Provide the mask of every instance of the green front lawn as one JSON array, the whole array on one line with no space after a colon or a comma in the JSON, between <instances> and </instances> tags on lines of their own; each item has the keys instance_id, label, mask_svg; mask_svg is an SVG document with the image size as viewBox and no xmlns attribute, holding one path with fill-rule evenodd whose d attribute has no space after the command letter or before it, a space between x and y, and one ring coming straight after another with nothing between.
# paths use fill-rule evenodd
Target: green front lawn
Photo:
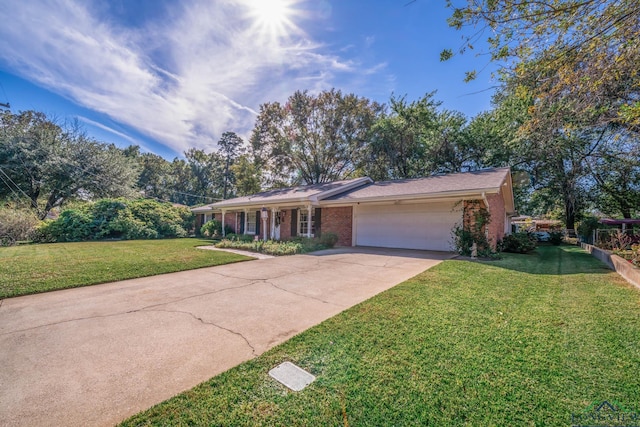
<instances>
[{"instance_id":1,"label":"green front lawn","mask_svg":"<svg viewBox=\"0 0 640 427\"><path fill-rule=\"evenodd\" d=\"M63 243L28 245L0 248L0 298L10 297L147 276L224 264L250 259L243 256L219 251L199 250L196 246L210 245L211 241L196 239L169 239L157 240Z\"/></svg>"},{"instance_id":2,"label":"green front lawn","mask_svg":"<svg viewBox=\"0 0 640 427\"><path fill-rule=\"evenodd\" d=\"M506 255L502 261L483 263L449 260L297 336L257 358L247 362L124 422L124 426L151 425L238 425L380 426L431 425L573 425L572 414L579 416L592 402L613 401L637 410L640 385L640 293L585 252L570 246L547 246L530 255ZM316 375L318 379L302 392L291 392L266 375L269 370L283 361L292 361Z\"/></svg>"}]
</instances>

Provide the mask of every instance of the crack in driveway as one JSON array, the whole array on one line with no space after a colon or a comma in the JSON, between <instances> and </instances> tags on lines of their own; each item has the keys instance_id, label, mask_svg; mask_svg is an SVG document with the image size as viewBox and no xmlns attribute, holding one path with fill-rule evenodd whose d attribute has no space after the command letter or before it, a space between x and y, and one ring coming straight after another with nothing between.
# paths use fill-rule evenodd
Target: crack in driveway
<instances>
[{"instance_id":1,"label":"crack in driveway","mask_svg":"<svg viewBox=\"0 0 640 427\"><path fill-rule=\"evenodd\" d=\"M227 278L243 280L263 281L281 278L296 273L294 272L287 272L277 276L263 278L249 277L241 277L237 275L229 275L217 272L212 271L210 273L221 276ZM308 271L301 269L297 269L297 271Z\"/></svg>"},{"instance_id":2,"label":"crack in driveway","mask_svg":"<svg viewBox=\"0 0 640 427\"><path fill-rule=\"evenodd\" d=\"M327 304L342 308L343 306L312 296L294 292L294 291L289 290L276 285L273 283L266 280L263 282L272 286L284 292L290 293L294 295L315 300Z\"/></svg>"},{"instance_id":3,"label":"crack in driveway","mask_svg":"<svg viewBox=\"0 0 640 427\"><path fill-rule=\"evenodd\" d=\"M141 310L139 311L154 312L179 313L188 315L205 325L210 325L233 334L238 336L242 338L251 349L252 354L255 356L259 355L256 352L255 348L245 336L241 333L228 328L222 326L212 322L206 321L202 318L197 316L191 312L179 310L168 310L153 309L149 310Z\"/></svg>"},{"instance_id":4,"label":"crack in driveway","mask_svg":"<svg viewBox=\"0 0 640 427\"><path fill-rule=\"evenodd\" d=\"M214 294L225 291L244 288L263 282L262 280L255 280L247 284L218 289L214 291L193 295L186 297L147 306L136 309L101 315L89 316L63 320L35 326L34 327L0 333L0 336L29 331L51 326L78 321L112 317L144 311L153 311L149 308L152 308L180 302L190 299ZM5 300L0 300L1 302Z\"/></svg>"},{"instance_id":5,"label":"crack in driveway","mask_svg":"<svg viewBox=\"0 0 640 427\"><path fill-rule=\"evenodd\" d=\"M190 299L204 296L211 295L225 291L245 288L263 282L262 278L261 279L253 280L249 283L242 285L236 286L232 286L215 290L215 291L206 292L185 297L166 302L149 305L132 311L142 311L151 308L181 302ZM251 280L249 279L242 279L245 280Z\"/></svg>"},{"instance_id":6,"label":"crack in driveway","mask_svg":"<svg viewBox=\"0 0 640 427\"><path fill-rule=\"evenodd\" d=\"M138 310L133 310L131 311L121 312L102 315L98 315L62 320L57 322L53 322L28 328L22 329L6 332L0 333L0 336L10 335L12 334L30 331L45 327L52 326L79 321L96 319L101 318L105 318L114 317L137 312Z\"/></svg>"}]
</instances>

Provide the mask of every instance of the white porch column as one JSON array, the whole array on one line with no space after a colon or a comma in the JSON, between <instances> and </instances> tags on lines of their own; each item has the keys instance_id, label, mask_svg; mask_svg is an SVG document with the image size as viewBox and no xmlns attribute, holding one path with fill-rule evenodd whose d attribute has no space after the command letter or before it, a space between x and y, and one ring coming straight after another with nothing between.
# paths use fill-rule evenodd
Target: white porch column
<instances>
[{"instance_id":1,"label":"white porch column","mask_svg":"<svg viewBox=\"0 0 640 427\"><path fill-rule=\"evenodd\" d=\"M222 233L222 237L225 237L225 217L226 211L223 209L221 212L221 223Z\"/></svg>"},{"instance_id":2,"label":"white porch column","mask_svg":"<svg viewBox=\"0 0 640 427\"><path fill-rule=\"evenodd\" d=\"M311 238L312 234L312 206L310 205L308 205L308 226L307 237L310 238Z\"/></svg>"},{"instance_id":3,"label":"white porch column","mask_svg":"<svg viewBox=\"0 0 640 427\"><path fill-rule=\"evenodd\" d=\"M262 232L264 241L267 241L267 227L268 215L268 211L264 206L260 211L260 219L262 223L263 232L262 230Z\"/></svg>"}]
</instances>

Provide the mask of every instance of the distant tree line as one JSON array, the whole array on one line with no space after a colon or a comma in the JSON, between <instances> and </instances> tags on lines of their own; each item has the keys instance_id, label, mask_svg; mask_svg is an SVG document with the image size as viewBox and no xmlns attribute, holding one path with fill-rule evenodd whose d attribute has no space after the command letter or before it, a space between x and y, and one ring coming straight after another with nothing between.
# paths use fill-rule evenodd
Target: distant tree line
<instances>
[{"instance_id":1,"label":"distant tree line","mask_svg":"<svg viewBox=\"0 0 640 427\"><path fill-rule=\"evenodd\" d=\"M490 167L511 166L516 175L516 198L518 211L536 215L554 215L565 220L570 229L585 212L596 210L609 215L628 217L640 214L640 141L634 128L618 124L586 125L560 129L545 138L530 130L531 100L524 99L506 86L494 96L494 108L470 120L460 113L442 108L433 92L411 102L404 97L392 96L388 104L382 105L364 98L334 90L313 94L297 91L283 103L267 103L262 105L249 141L245 142L233 132L225 132L212 152L193 148L171 161L133 146L123 149L88 138L75 124L67 126L58 125L41 113L29 111L16 114L6 111L2 114L0 142L0 197L7 201L26 201L43 219L51 209L76 200L95 200L106 197L147 198L192 206L278 187L318 183L364 176L378 180L415 178L438 174L470 171Z\"/></svg>"}]
</instances>

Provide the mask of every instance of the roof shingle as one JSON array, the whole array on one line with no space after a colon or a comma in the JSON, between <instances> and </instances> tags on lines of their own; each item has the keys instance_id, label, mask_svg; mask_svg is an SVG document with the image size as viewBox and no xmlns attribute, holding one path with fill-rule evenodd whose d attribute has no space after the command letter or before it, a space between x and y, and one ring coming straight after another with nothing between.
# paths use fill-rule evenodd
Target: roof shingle
<instances>
[{"instance_id":1,"label":"roof shingle","mask_svg":"<svg viewBox=\"0 0 640 427\"><path fill-rule=\"evenodd\" d=\"M293 202L307 200L315 196L320 196L324 193L332 194L337 191L341 190L346 191L356 186L361 186L372 181L368 178L355 178L357 179L346 180L315 184L310 185L277 189L262 192L252 195L225 200L208 205L213 208L221 208L229 206L248 205L258 205L264 203L278 203Z\"/></svg>"},{"instance_id":2,"label":"roof shingle","mask_svg":"<svg viewBox=\"0 0 640 427\"><path fill-rule=\"evenodd\" d=\"M397 180L377 182L324 199L328 201L356 201L364 199L402 197L440 194L444 193L465 191L470 193L494 190L502 185L510 172L510 168L500 168L452 174L439 175L422 178Z\"/></svg>"}]
</instances>

